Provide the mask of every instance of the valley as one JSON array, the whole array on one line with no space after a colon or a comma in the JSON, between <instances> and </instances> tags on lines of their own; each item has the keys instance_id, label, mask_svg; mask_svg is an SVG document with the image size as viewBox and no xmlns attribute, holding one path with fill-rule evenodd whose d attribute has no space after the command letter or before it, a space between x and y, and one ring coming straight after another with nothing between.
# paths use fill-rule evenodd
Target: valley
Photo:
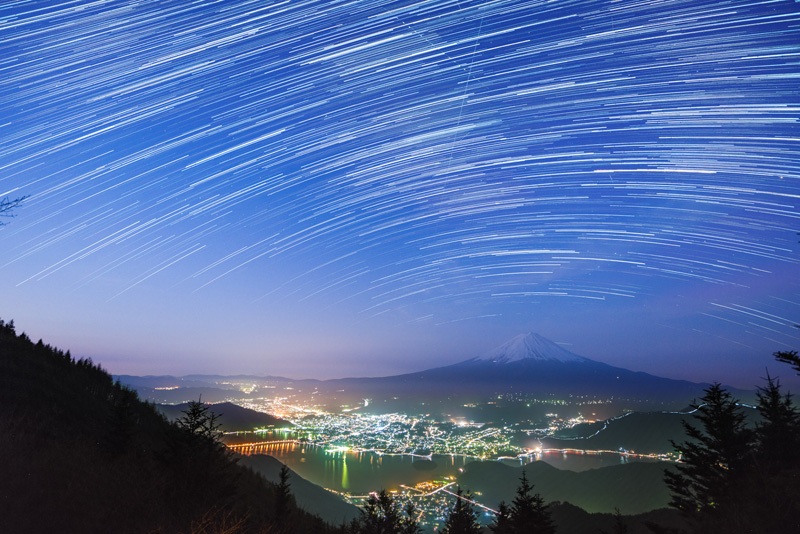
<instances>
[{"instance_id":1,"label":"valley","mask_svg":"<svg viewBox=\"0 0 800 534\"><path fill-rule=\"evenodd\" d=\"M547 502L567 501L588 513L611 514L617 509L628 515L645 514L668 507L669 497L663 474L680 459L670 440L680 440L692 397L699 396L706 385L666 379L610 366L576 355L535 333L515 337L482 358L475 358L450 366L392 377L339 379L320 381L267 376L122 377L144 398L161 403L161 411L174 420L184 405L169 404L200 398L224 403L210 406L220 416L227 448L239 455L240 461L276 481L275 460L290 467L298 481L329 490L329 497L308 499L305 505L315 511L325 500L333 512L324 518L335 523L348 520L358 508L341 508L346 505L362 506L368 496L385 489L401 504L413 503L420 514L420 525L428 532L440 525L455 501L456 488L467 489L484 525L492 521L500 501L510 501L523 470Z\"/></svg>"},{"instance_id":2,"label":"valley","mask_svg":"<svg viewBox=\"0 0 800 534\"><path fill-rule=\"evenodd\" d=\"M669 499L663 483L663 469L678 459L668 441L678 437L682 412L628 412L608 420L590 419L579 413L581 408L598 406L585 402L585 396L550 400L524 396L494 395L468 403L461 415L434 413L375 413L373 400L364 397L357 405L337 405L337 411L325 411L333 402L323 393L306 394L291 386L263 388L229 379L237 384L240 397L233 401L251 413L251 429L225 432L223 440L229 449L242 456L239 462L258 471L270 457L288 466L298 478L328 490L344 503L361 506L370 494L385 488L400 504L413 503L420 512L420 523L426 532L441 524L454 501L457 486L471 490L475 507L481 511L481 523L491 523L500 500L509 500L523 468L548 501L566 500L591 513L612 513L616 507L631 515L666 507ZM210 407L221 414L220 422L226 424L225 413L237 404L226 403ZM335 523L351 516L334 506L335 513L324 517ZM502 416L496 421L468 418L471 409L473 416L493 412ZM547 410L579 411L574 418ZM315 511L321 500L317 497L307 504ZM175 414L175 406L163 406L162 410ZM651 448L643 448L642 433ZM271 414L268 421L258 419L265 414ZM237 410L237 420L244 421ZM263 396L252 398L253 392Z\"/></svg>"},{"instance_id":3,"label":"valley","mask_svg":"<svg viewBox=\"0 0 800 534\"><path fill-rule=\"evenodd\" d=\"M454 501L457 486L471 490L483 524L491 523L500 500L508 501L523 468L548 501L567 500L590 512L610 513L619 507L629 514L648 512L668 505L668 495L663 485L662 472L674 455L643 454L626 451L598 451L571 449L527 448L519 444L527 434L513 428L464 423L442 422L399 414L376 415L315 413L290 417L294 427L271 430L228 433L223 438L230 449L242 455L240 463L258 469L262 458L271 457L286 465L301 478L331 491L349 503L360 507L370 494L385 488L400 504L413 503L420 512L421 526L428 531L442 522ZM536 430L544 438L588 424L579 419L567 420L551 419L548 427ZM341 517L325 518L337 522ZM624 484L608 483L621 480Z\"/></svg>"}]
</instances>

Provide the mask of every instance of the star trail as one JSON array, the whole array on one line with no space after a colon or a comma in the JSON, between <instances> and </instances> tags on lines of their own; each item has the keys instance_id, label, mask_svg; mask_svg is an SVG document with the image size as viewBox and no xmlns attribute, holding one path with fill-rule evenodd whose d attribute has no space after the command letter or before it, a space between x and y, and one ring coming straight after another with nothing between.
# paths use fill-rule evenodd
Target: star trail
<instances>
[{"instance_id":1,"label":"star trail","mask_svg":"<svg viewBox=\"0 0 800 534\"><path fill-rule=\"evenodd\" d=\"M21 0L0 5L0 198L28 197L0 230L0 316L102 362L113 372L251 372L321 377L410 371L471 358L521 332L536 331L587 357L668 376L750 385L776 350L800 349L800 128L800 3L789 1L619 0L343 1Z\"/></svg>"}]
</instances>

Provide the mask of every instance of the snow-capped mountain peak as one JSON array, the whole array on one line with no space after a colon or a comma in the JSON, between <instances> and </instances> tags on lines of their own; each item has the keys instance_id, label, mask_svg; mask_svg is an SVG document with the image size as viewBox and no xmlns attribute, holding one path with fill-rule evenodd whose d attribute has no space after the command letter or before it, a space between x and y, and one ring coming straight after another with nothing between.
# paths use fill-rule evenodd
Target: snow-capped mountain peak
<instances>
[{"instance_id":1,"label":"snow-capped mountain peak","mask_svg":"<svg viewBox=\"0 0 800 534\"><path fill-rule=\"evenodd\" d=\"M497 363L508 363L517 361L530 360L557 362L589 362L590 360L566 350L554 342L535 333L528 333L519 335L495 349L482 358L482 360Z\"/></svg>"}]
</instances>

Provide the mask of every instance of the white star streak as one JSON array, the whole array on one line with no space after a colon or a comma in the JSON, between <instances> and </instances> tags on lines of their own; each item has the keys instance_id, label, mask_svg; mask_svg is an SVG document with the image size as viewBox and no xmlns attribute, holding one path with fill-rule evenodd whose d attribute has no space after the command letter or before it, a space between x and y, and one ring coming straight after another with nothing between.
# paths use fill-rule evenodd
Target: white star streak
<instances>
[{"instance_id":1,"label":"white star streak","mask_svg":"<svg viewBox=\"0 0 800 534\"><path fill-rule=\"evenodd\" d=\"M147 288L164 288L175 300L211 297L226 291L270 314L275 300L340 313L443 325L560 313L562 301L580 299L597 310L635 309L648 299L707 294L695 303L707 330L747 314L759 324L775 323L782 344L793 335L790 309L797 298L797 237L800 201L798 61L800 57L800 4L791 2L677 0L658 3L524 0L297 2L230 0L203 2L121 0L49 2L22 0L0 6L0 192L28 197L15 220L0 231L0 271L10 289L46 284L99 294L120 306ZM776 301L779 277L787 288L786 302Z\"/></svg>"}]
</instances>

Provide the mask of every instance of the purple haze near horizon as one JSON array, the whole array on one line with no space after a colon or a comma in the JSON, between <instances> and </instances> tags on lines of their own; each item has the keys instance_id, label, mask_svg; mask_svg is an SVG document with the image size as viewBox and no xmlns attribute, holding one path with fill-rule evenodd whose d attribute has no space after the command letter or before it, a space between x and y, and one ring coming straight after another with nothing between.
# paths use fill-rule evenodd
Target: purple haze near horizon
<instances>
[{"instance_id":1,"label":"purple haze near horizon","mask_svg":"<svg viewBox=\"0 0 800 534\"><path fill-rule=\"evenodd\" d=\"M663 2L524 1L278 2L223 0L202 2L117 0L47 2L23 0L0 7L0 197L29 197L0 231L0 315L35 337L93 358L115 374L255 373L307 377L373 376L420 370L480 356L521 332L536 331L584 357L664 376L753 386L766 368L794 384L800 384L770 358L773 351L800 348L799 222L800 180L799 92L800 2L682 0Z\"/></svg>"}]
</instances>

